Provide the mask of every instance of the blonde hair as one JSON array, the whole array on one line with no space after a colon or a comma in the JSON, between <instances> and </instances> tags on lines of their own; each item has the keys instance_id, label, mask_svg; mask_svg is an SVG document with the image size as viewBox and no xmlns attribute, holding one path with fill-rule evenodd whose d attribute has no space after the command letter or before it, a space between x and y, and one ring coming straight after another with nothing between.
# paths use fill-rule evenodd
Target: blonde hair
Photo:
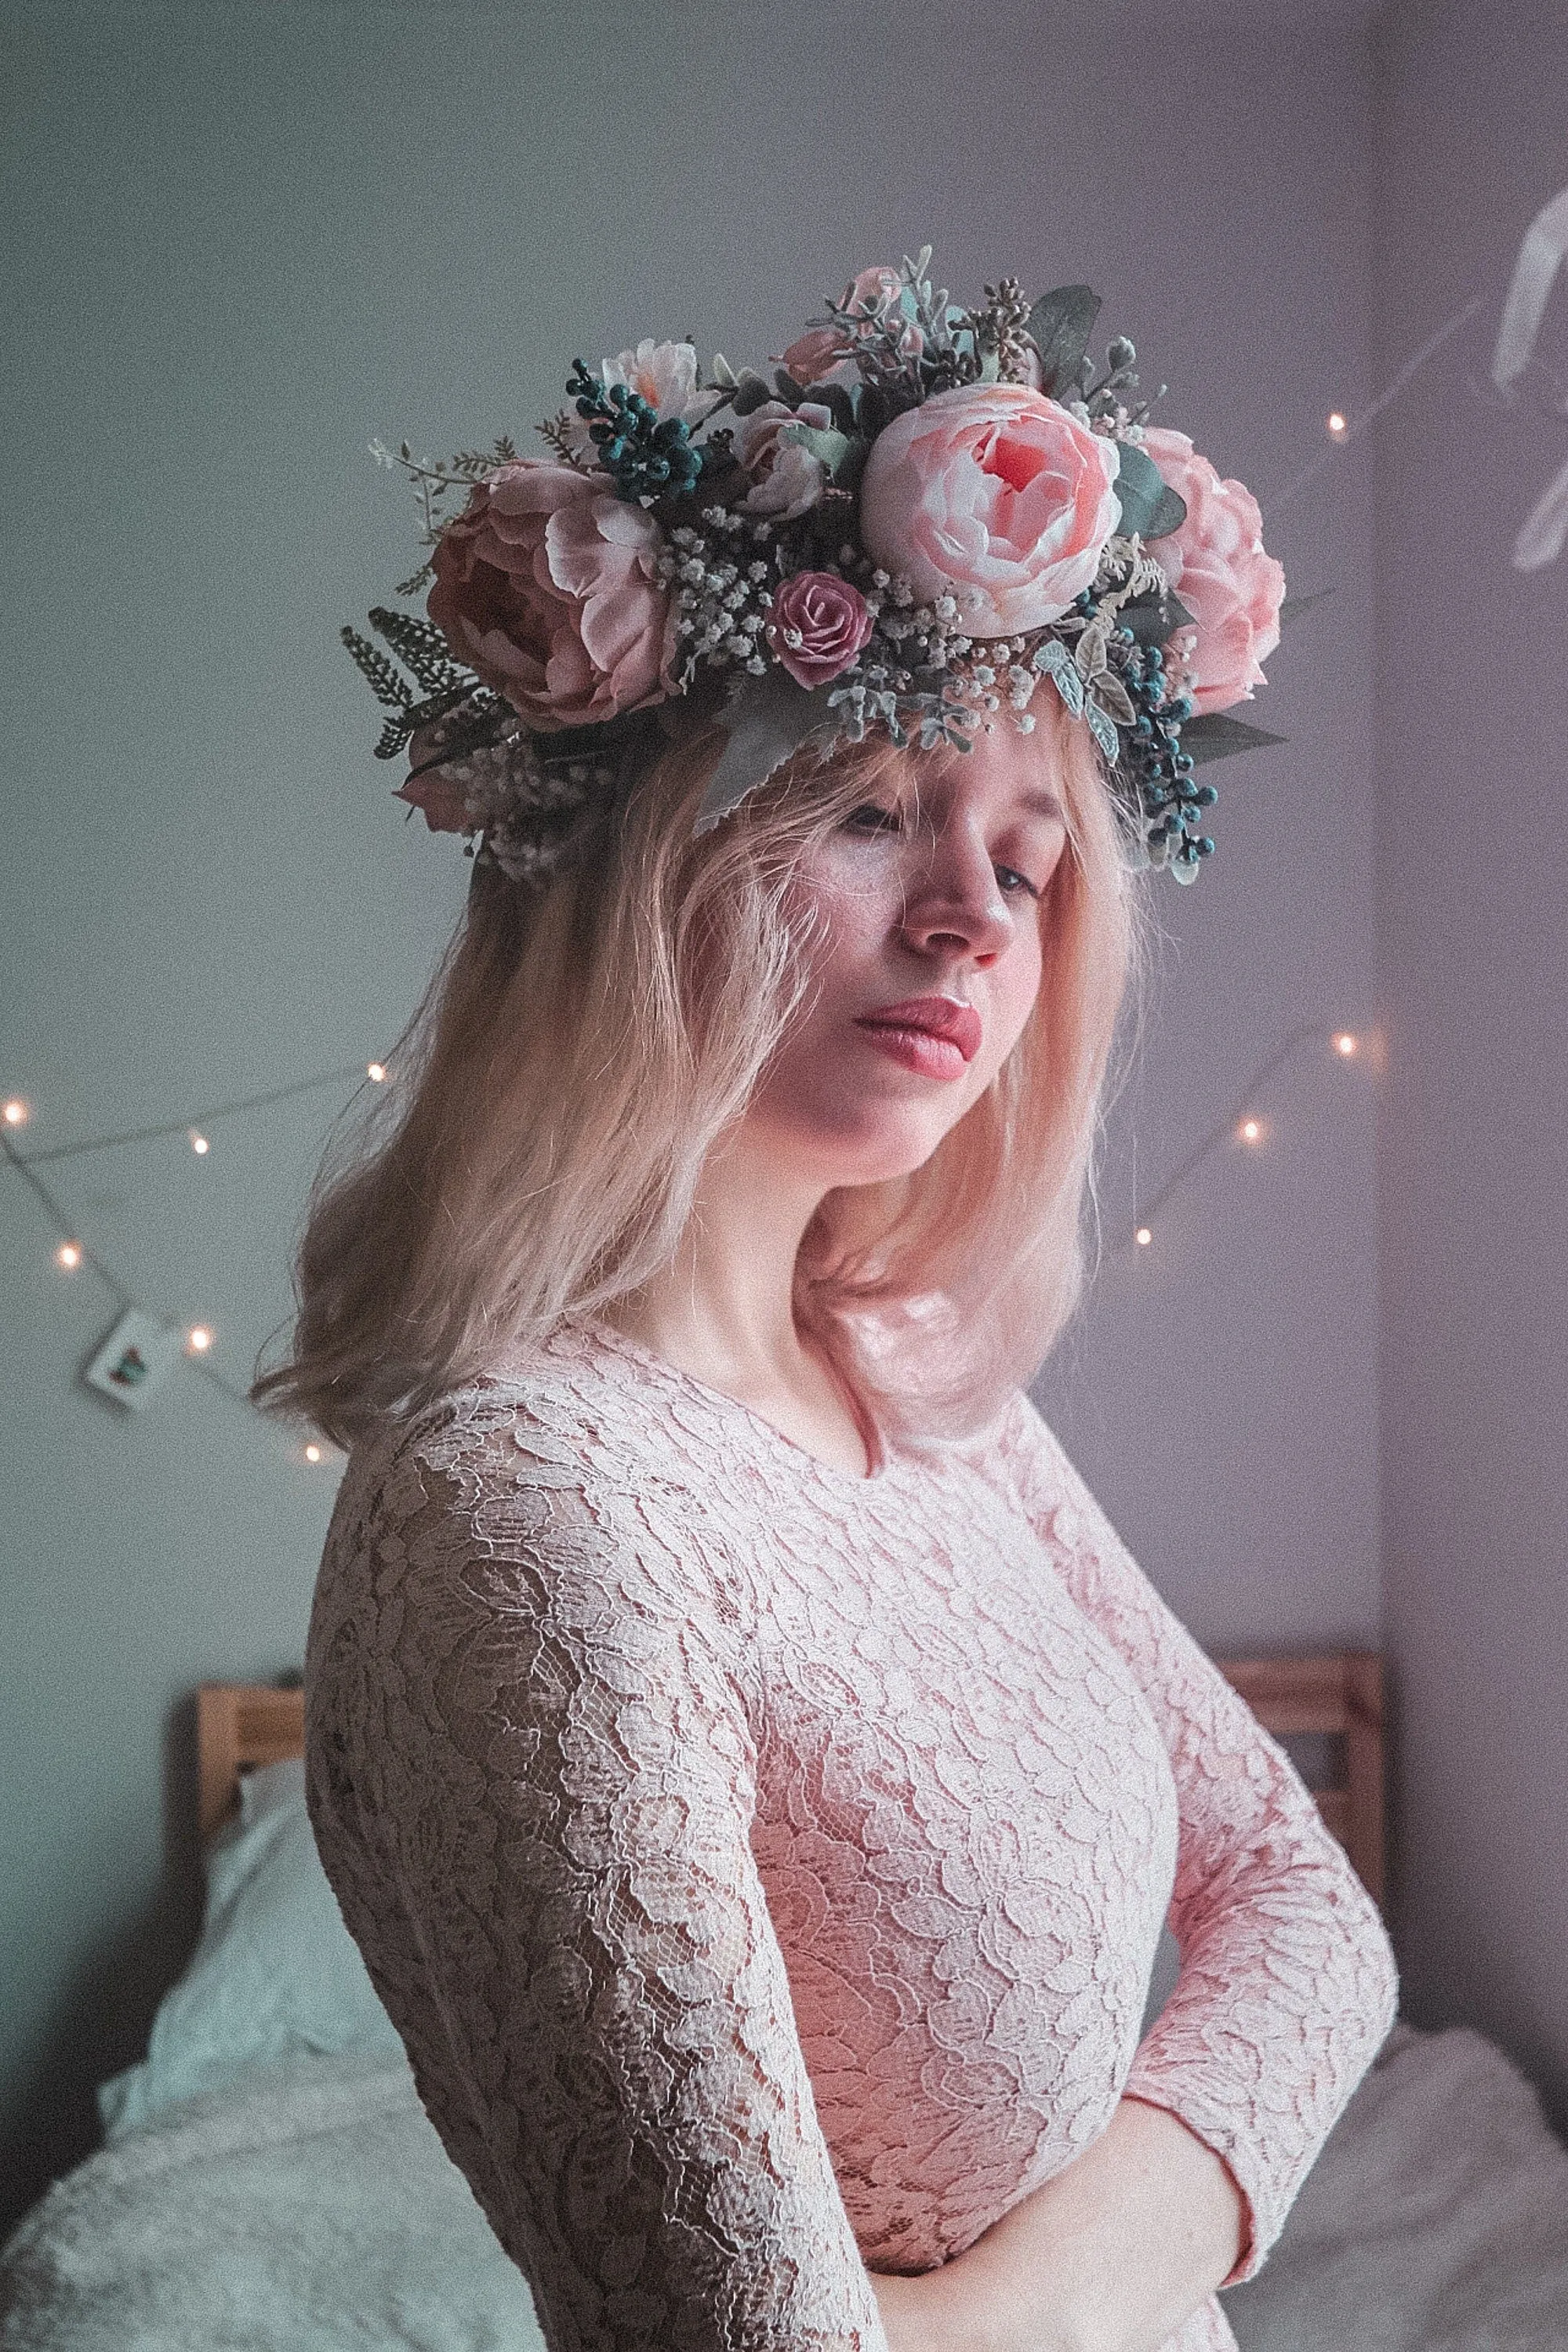
<instances>
[{"instance_id":1,"label":"blonde hair","mask_svg":"<svg viewBox=\"0 0 1568 2352\"><path fill-rule=\"evenodd\" d=\"M251 1395L347 1446L380 1416L415 1409L574 1318L601 1311L668 1265L685 1229L706 1154L736 1118L807 993L810 926L789 892L794 868L891 769L921 771L927 756L879 741L794 761L713 830L695 838L693 820L722 740L716 733L668 751L640 777L595 856L534 895L478 864L464 917L393 1060L394 1079L362 1128L330 1152L313 1189L296 1265L297 1316L289 1359L257 1381ZM1042 985L1024 1033L991 1086L911 1175L829 1193L806 1231L795 1266L795 1321L841 1367L884 1425L912 1438L952 1436L979 1426L1037 1366L1072 1309L1083 1279L1083 1208L1119 1009L1141 958L1140 903L1093 741L1044 693L1040 740L1066 811L1068 842L1041 902Z\"/></svg>"}]
</instances>

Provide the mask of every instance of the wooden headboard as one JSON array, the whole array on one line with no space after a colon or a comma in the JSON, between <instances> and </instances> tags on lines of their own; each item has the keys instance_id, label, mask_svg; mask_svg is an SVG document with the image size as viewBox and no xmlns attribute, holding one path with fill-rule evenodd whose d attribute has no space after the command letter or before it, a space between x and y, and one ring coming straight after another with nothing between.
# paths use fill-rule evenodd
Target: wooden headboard
<instances>
[{"instance_id":1,"label":"wooden headboard","mask_svg":"<svg viewBox=\"0 0 1568 2352\"><path fill-rule=\"evenodd\" d=\"M1384 1698L1382 1659L1373 1652L1339 1652L1300 1658L1219 1659L1218 1666L1268 1730L1281 1740L1302 1735L1328 1735L1342 1744L1342 1771L1312 1792L1329 1827L1341 1841L1363 1884L1380 1904L1384 1890ZM197 1703L199 1819L204 1840L220 1828L237 1806L242 1771L301 1753L303 1742L303 1690L210 1683L200 1687Z\"/></svg>"}]
</instances>

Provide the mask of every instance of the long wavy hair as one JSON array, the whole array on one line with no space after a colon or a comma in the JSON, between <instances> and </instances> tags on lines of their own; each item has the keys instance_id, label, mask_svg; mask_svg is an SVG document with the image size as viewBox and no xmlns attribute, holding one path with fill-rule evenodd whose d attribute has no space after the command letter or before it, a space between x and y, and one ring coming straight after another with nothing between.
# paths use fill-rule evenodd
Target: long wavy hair
<instances>
[{"instance_id":1,"label":"long wavy hair","mask_svg":"<svg viewBox=\"0 0 1568 2352\"><path fill-rule=\"evenodd\" d=\"M464 915L364 1119L333 1141L313 1187L295 1268L297 1315L288 1358L257 1379L251 1396L348 1447L380 1417L414 1410L574 1318L595 1315L651 1279L677 1253L707 1152L737 1118L808 992L813 919L789 884L802 855L825 838L891 769L918 787L925 755L874 740L824 760L800 755L713 830L694 838L694 817L722 742L716 733L668 750L647 770L605 827L594 855L532 893L478 863ZM1080 1293L1093 1158L1121 1006L1142 964L1142 891L1130 871L1098 752L1083 727L1045 696L1036 742L1065 808L1068 840L1039 907L1044 965L1036 1007L998 1076L912 1174L828 1193L805 1234L795 1274L795 1320L889 1428L918 1443L976 1430L1039 1365Z\"/></svg>"}]
</instances>

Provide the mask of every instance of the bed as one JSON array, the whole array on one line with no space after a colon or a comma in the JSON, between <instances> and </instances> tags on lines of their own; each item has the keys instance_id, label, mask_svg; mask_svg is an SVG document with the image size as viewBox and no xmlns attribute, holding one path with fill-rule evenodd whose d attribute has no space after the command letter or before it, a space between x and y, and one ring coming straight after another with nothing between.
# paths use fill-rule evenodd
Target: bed
<instances>
[{"instance_id":1,"label":"bed","mask_svg":"<svg viewBox=\"0 0 1568 2352\"><path fill-rule=\"evenodd\" d=\"M198 1808L208 1856L207 1918L195 1955L160 2008L144 2060L100 2089L105 2146L50 2189L0 2252L0 2352L537 2352L543 2345L525 2282L503 2253L421 2109L400 2043L372 1990L314 1853L303 1803L300 1689L210 1684L198 1694ZM1568 2153L1547 2128L1532 2090L1495 2045L1465 2027L1428 2034L1397 2023L1313 2169L1265 2271L1224 2299L1243 2352L1555 2352L1568 2345ZM1226 1675L1291 1752L1363 1881L1381 1901L1384 1873L1384 1706L1380 1660L1359 1651L1299 1659L1221 1660ZM1171 1981L1169 1958L1151 1989L1151 2015Z\"/></svg>"}]
</instances>

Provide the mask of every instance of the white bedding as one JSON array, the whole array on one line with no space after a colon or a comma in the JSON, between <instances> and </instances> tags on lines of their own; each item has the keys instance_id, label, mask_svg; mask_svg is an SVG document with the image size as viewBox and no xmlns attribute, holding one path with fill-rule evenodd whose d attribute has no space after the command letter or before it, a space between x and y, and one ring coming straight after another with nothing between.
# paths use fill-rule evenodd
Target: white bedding
<instances>
[{"instance_id":1,"label":"white bedding","mask_svg":"<svg viewBox=\"0 0 1568 2352\"><path fill-rule=\"evenodd\" d=\"M529 2294L426 2119L403 2061L360 2053L278 2063L230 2088L183 2102L89 2158L47 2193L0 2256L0 2352L543 2352ZM1568 2344L1568 2154L1545 2128L1532 2092L1491 2042L1463 2028L1430 2036L1397 2027L1310 2177L1264 2273L1224 2299L1244 2352L1562 2352Z\"/></svg>"}]
</instances>

